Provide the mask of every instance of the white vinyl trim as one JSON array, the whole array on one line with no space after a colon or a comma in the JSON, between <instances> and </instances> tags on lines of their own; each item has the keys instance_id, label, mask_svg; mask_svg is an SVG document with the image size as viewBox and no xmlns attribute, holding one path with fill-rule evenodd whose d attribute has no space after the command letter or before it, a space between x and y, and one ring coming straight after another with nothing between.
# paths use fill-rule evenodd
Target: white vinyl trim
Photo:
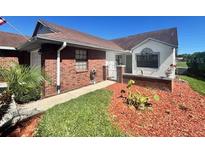
<instances>
[{"instance_id":1,"label":"white vinyl trim","mask_svg":"<svg viewBox=\"0 0 205 154\"><path fill-rule=\"evenodd\" d=\"M16 50L16 48L7 46L0 46L0 49L5 50Z\"/></svg>"}]
</instances>

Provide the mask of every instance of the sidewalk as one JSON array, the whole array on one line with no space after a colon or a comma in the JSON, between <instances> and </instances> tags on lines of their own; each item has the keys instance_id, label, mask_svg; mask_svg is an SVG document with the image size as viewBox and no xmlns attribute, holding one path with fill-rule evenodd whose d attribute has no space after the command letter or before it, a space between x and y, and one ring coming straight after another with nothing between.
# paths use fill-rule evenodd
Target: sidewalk
<instances>
[{"instance_id":1,"label":"sidewalk","mask_svg":"<svg viewBox=\"0 0 205 154\"><path fill-rule=\"evenodd\" d=\"M40 100L33 102L27 103L29 104L19 105L18 107L20 112L23 113L28 113L33 111L34 110L38 113L48 110L50 108L51 108L56 105L61 104L70 100L76 98L80 96L96 90L104 88L111 85L115 83L116 82L112 81L107 80L96 84L87 86L82 88L70 91L69 92L54 96Z\"/></svg>"}]
</instances>

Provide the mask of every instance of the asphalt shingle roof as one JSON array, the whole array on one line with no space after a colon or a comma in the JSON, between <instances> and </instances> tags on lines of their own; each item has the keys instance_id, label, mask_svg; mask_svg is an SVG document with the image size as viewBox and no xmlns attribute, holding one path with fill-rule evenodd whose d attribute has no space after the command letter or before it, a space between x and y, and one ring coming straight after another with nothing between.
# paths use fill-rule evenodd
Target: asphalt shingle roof
<instances>
[{"instance_id":1,"label":"asphalt shingle roof","mask_svg":"<svg viewBox=\"0 0 205 154\"><path fill-rule=\"evenodd\" d=\"M37 37L38 37L61 41L72 42L72 41L80 44L84 44L88 46L94 46L103 48L107 49L111 49L119 51L127 50L131 50L131 49L145 40L149 38L155 39L169 44L177 47L178 45L177 29L176 28L172 28L155 31L138 34L116 39L110 40L108 40L88 34L79 31L54 24L46 21L40 20L39 19L38 23L43 25L53 31L54 32L50 33L38 34ZM23 44L27 42L27 41L23 36L16 34L5 32L0 32L0 46L18 47Z\"/></svg>"},{"instance_id":2,"label":"asphalt shingle roof","mask_svg":"<svg viewBox=\"0 0 205 154\"><path fill-rule=\"evenodd\" d=\"M92 45L108 49L120 50L124 50L122 48L113 42L112 41L103 39L92 35L77 31L77 30L72 29L61 26L45 21L40 20L39 23L40 23L49 28L53 30L54 32L55 33L40 34L36 35L40 37L45 37L49 39L53 39L63 41L73 41L86 44L89 46L90 45Z\"/></svg>"},{"instance_id":3,"label":"asphalt shingle roof","mask_svg":"<svg viewBox=\"0 0 205 154\"><path fill-rule=\"evenodd\" d=\"M4 32L0 31L0 46L14 47L18 47L19 46L27 41L24 37L20 35L7 32Z\"/></svg>"},{"instance_id":4,"label":"asphalt shingle roof","mask_svg":"<svg viewBox=\"0 0 205 154\"><path fill-rule=\"evenodd\" d=\"M149 38L155 39L169 44L171 45L178 46L178 45L177 28L171 28L170 29L166 29L155 31L143 33L129 36L121 38L111 40L114 42L125 50L131 50L131 49L145 40Z\"/></svg>"}]
</instances>

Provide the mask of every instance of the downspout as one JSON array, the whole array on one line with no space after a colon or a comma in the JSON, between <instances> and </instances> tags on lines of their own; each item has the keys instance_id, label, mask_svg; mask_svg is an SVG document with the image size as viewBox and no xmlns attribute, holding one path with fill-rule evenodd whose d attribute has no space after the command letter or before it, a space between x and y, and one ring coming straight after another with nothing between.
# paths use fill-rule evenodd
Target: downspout
<instances>
[{"instance_id":1,"label":"downspout","mask_svg":"<svg viewBox=\"0 0 205 154\"><path fill-rule=\"evenodd\" d=\"M60 94L60 52L66 47L67 43L65 42L64 41L62 45L57 51L57 94Z\"/></svg>"}]
</instances>

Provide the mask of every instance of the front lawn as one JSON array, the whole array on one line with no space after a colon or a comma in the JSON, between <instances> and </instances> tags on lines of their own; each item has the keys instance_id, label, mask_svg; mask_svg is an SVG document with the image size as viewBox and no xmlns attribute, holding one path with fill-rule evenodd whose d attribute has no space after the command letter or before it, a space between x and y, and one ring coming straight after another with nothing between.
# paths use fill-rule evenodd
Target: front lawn
<instances>
[{"instance_id":1,"label":"front lawn","mask_svg":"<svg viewBox=\"0 0 205 154\"><path fill-rule=\"evenodd\" d=\"M188 76L181 76L182 79L188 81L193 90L194 90L200 93L201 94L205 95L205 79L200 78L196 78Z\"/></svg>"},{"instance_id":2,"label":"front lawn","mask_svg":"<svg viewBox=\"0 0 205 154\"><path fill-rule=\"evenodd\" d=\"M187 68L188 67L186 62L177 62L177 67Z\"/></svg>"},{"instance_id":3,"label":"front lawn","mask_svg":"<svg viewBox=\"0 0 205 154\"><path fill-rule=\"evenodd\" d=\"M97 90L97 91L81 96L75 99L69 101L63 104L58 105L52 108L45 113L37 129L36 136L75 136L82 137L87 136L85 137L92 136L124 136L116 127L111 124L111 120L108 111L108 107L111 101L112 92L105 90Z\"/></svg>"}]
</instances>

